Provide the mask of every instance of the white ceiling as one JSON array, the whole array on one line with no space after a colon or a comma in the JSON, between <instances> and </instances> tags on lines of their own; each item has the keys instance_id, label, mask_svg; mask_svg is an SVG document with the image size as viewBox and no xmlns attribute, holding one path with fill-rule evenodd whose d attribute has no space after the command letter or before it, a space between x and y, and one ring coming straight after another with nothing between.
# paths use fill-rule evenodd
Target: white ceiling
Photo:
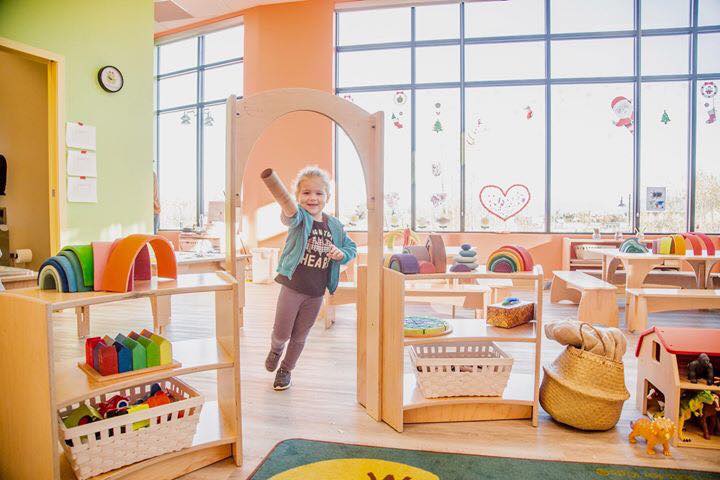
<instances>
[{"instance_id":1,"label":"white ceiling","mask_svg":"<svg viewBox=\"0 0 720 480\"><path fill-rule=\"evenodd\" d=\"M155 34L179 27L231 13L236 12L260 5L279 3L287 3L301 0L154 0L156 5L155 12Z\"/></svg>"}]
</instances>

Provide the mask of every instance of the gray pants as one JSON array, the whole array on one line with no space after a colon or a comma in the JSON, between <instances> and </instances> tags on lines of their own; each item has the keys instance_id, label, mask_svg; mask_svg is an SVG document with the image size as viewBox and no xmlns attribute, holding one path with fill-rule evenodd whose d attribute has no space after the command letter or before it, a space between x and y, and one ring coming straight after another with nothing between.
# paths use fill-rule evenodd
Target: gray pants
<instances>
[{"instance_id":1,"label":"gray pants","mask_svg":"<svg viewBox=\"0 0 720 480\"><path fill-rule=\"evenodd\" d=\"M288 371L293 369L304 347L306 339L314 323L322 305L323 297L312 297L295 291L283 285L279 294L276 310L276 315L272 335L271 351L281 354L285 345L289 341L286 351L280 367Z\"/></svg>"}]
</instances>

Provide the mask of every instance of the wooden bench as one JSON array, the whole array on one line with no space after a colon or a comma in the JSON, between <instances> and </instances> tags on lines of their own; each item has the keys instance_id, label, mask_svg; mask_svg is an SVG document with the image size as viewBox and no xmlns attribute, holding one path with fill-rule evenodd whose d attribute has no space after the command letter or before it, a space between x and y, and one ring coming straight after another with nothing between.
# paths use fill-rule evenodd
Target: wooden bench
<instances>
[{"instance_id":1,"label":"wooden bench","mask_svg":"<svg viewBox=\"0 0 720 480\"><path fill-rule=\"evenodd\" d=\"M655 269L648 273L643 283L643 288L684 288L688 289L697 288L696 277L694 271L661 270ZM613 276L613 282L618 288L618 293L623 293L626 280L626 275L624 270L616 270ZM600 279L602 278L602 270L576 270Z\"/></svg>"},{"instance_id":2,"label":"wooden bench","mask_svg":"<svg viewBox=\"0 0 720 480\"><path fill-rule=\"evenodd\" d=\"M648 314L652 312L720 308L720 290L692 289L664 289L643 288L639 289L627 289L627 294L629 301L626 307L626 318L629 331L643 330L647 329Z\"/></svg>"},{"instance_id":3,"label":"wooden bench","mask_svg":"<svg viewBox=\"0 0 720 480\"><path fill-rule=\"evenodd\" d=\"M617 287L602 280L578 271L554 271L550 297L552 304L565 300L578 304L578 321L601 324L607 326L618 326L618 309L616 296Z\"/></svg>"},{"instance_id":4,"label":"wooden bench","mask_svg":"<svg viewBox=\"0 0 720 480\"><path fill-rule=\"evenodd\" d=\"M471 284L462 284L450 285L444 282L440 283L408 283L405 292L405 297L411 297L413 301L450 304L452 317L455 318L457 307L465 308L474 310L476 319L484 315L484 309L491 299L498 296L495 287ZM319 317L324 321L325 329L330 328L335 321L335 307L337 306L356 303L357 297L356 284L351 282L340 282L334 294L330 295L326 292Z\"/></svg>"}]
</instances>

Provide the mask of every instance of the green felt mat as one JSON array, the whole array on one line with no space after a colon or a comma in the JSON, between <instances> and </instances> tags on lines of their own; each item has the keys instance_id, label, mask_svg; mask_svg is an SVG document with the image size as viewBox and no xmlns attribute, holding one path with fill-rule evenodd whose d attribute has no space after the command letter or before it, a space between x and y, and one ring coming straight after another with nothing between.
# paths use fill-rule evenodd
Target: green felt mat
<instances>
[{"instance_id":1,"label":"green felt mat","mask_svg":"<svg viewBox=\"0 0 720 480\"><path fill-rule=\"evenodd\" d=\"M539 479L543 480L614 479L696 480L719 479L718 473L673 469L591 463L563 462L455 454L373 447L297 439L280 442L262 462L248 480L420 480ZM658 463L663 463L662 453L658 451ZM646 448L644 444L627 448Z\"/></svg>"}]
</instances>

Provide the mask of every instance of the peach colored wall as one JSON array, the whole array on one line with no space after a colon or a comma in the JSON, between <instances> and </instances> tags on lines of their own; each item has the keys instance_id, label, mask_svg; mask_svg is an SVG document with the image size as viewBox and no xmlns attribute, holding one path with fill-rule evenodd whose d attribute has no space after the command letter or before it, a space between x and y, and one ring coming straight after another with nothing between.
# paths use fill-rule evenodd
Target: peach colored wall
<instances>
[{"instance_id":1,"label":"peach colored wall","mask_svg":"<svg viewBox=\"0 0 720 480\"><path fill-rule=\"evenodd\" d=\"M256 7L248 10L244 14L245 34L244 95L248 96L262 91L279 88L298 87L311 88L333 93L334 3L329 0L313 0L304 2ZM259 180L259 175L262 170L269 167L275 169L288 187L298 170L306 165L316 164L332 173L332 125L329 120L317 114L303 112L291 114L279 120L268 129L255 146L245 172L243 188L243 213L250 221L250 231L246 233L250 244L254 244L254 213L256 209L273 201L271 196Z\"/></svg>"},{"instance_id":2,"label":"peach colored wall","mask_svg":"<svg viewBox=\"0 0 720 480\"><path fill-rule=\"evenodd\" d=\"M245 34L245 96L266 90L287 87L305 87L318 89L333 93L334 29L333 0L309 0L304 2L255 7L244 12ZM288 187L297 170L314 162L332 173L332 127L330 121L315 114L297 113L281 119L267 131L255 147L246 171L243 195L243 214L253 221L255 209L272 201L270 195L258 180L260 171L268 167L275 168ZM548 272L561 267L562 238L567 234L532 234L452 233L444 235L447 245L470 243L477 249L481 259L501 244L516 243L529 247L534 259ZM262 242L262 246L282 246L285 236L279 235ZM365 243L366 234L353 232L353 237L360 243ZM251 224L247 236L250 244L254 244L254 229Z\"/></svg>"}]
</instances>

